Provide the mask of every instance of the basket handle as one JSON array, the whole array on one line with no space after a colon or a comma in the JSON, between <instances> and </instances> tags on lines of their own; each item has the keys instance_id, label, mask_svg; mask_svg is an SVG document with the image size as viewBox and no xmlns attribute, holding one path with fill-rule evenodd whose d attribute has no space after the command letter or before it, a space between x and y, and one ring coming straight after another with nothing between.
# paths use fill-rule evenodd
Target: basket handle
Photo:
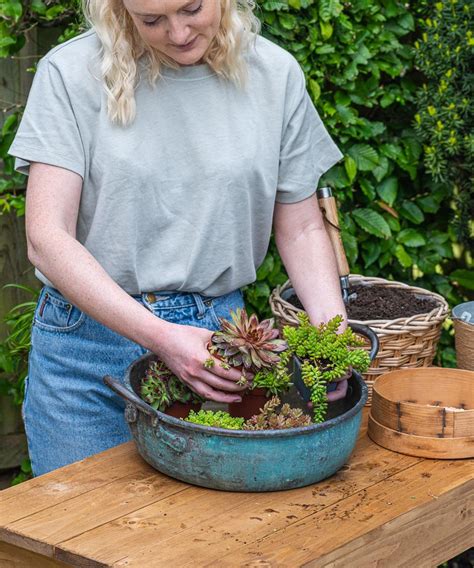
<instances>
[{"instance_id":1,"label":"basket handle","mask_svg":"<svg viewBox=\"0 0 474 568\"><path fill-rule=\"evenodd\" d=\"M370 342L370 350L369 355L371 362L374 360L377 355L379 348L379 339L376 334L369 326L357 323L350 322L349 327L355 332L367 338Z\"/></svg>"}]
</instances>

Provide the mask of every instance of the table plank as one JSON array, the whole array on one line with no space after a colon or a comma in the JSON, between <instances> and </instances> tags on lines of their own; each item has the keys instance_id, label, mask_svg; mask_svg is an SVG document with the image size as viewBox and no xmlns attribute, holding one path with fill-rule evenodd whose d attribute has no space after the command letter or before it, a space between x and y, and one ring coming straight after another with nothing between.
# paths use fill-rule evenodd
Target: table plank
<instances>
[{"instance_id":1,"label":"table plank","mask_svg":"<svg viewBox=\"0 0 474 568\"><path fill-rule=\"evenodd\" d=\"M402 553L408 558L418 547L423 548L433 545L442 531L451 539L458 532L470 531L473 535L472 512L472 502L474 491L473 461L447 461L425 460L381 482L313 515L256 542L251 542L219 560L219 567L242 566L302 566L327 567L326 558L334 558L335 566L366 566L374 565L361 560L362 564L353 564L353 546L365 544L373 555L380 546L379 555L396 550L396 556L383 557L377 556L380 560L376 567L421 566L425 564L405 564L397 561ZM453 497L453 508L446 512L451 524L440 523L435 534L430 534L425 531L412 535L411 545L413 550L402 540L396 549L398 527L403 527L403 531L415 530L419 521L421 529L433 527L437 519L442 520L445 513L443 509ZM212 566L216 558L210 553L208 566ZM427 526L420 522L426 512L428 522ZM359 551L359 560L364 552ZM471 508L465 508L469 501ZM424 536L427 541L423 547Z\"/></svg>"},{"instance_id":2,"label":"table plank","mask_svg":"<svg viewBox=\"0 0 474 568\"><path fill-rule=\"evenodd\" d=\"M349 462L333 477L310 487L278 493L228 493L189 486L158 473L139 457L133 443L125 444L0 493L0 540L9 538L21 545L25 554L41 550L45 568L63 565L93 568L117 567L138 568L161 566L270 566L359 567L376 566L423 566L424 558L443 560L468 547L472 532L472 505L465 504L472 499L474 466L472 461L433 461L397 454L377 446L365 436L367 413L365 409L363 425L355 451ZM0 543L0 567L4 550L16 551L11 545ZM29 568L37 564L17 563L14 568ZM416 554L423 547L425 554Z\"/></svg>"},{"instance_id":3,"label":"table plank","mask_svg":"<svg viewBox=\"0 0 474 568\"><path fill-rule=\"evenodd\" d=\"M35 553L0 541L0 567L5 568L67 568L69 565L57 560L46 558Z\"/></svg>"},{"instance_id":4,"label":"table plank","mask_svg":"<svg viewBox=\"0 0 474 568\"><path fill-rule=\"evenodd\" d=\"M15 521L80 495L107 484L112 481L134 473L146 471L150 474L156 471L140 457L133 442L129 442L62 468L7 489L0 491L0 526L5 526Z\"/></svg>"},{"instance_id":5,"label":"table plank","mask_svg":"<svg viewBox=\"0 0 474 568\"><path fill-rule=\"evenodd\" d=\"M365 436L359 443L348 465L331 478L315 485L290 491L271 493L238 493L222 492L193 487L172 497L146 507L132 514L56 544L56 557L73 564L82 556L110 566L152 566L159 558L160 565L167 566L185 564L191 547L194 565L204 564L209 557L211 544L215 553L220 556L231 550L240 548L248 539L262 538L275 530L283 528L355 493L420 462L420 459L391 452L375 445ZM115 546L117 542L121 543L120 550Z\"/></svg>"},{"instance_id":6,"label":"table plank","mask_svg":"<svg viewBox=\"0 0 474 568\"><path fill-rule=\"evenodd\" d=\"M434 567L474 546L474 528L472 520L472 513L474 505L474 490L471 481L427 503L410 511L379 527L318 560L304 564L305 568L345 568L350 564L351 568L365 568L372 565L381 568L414 567Z\"/></svg>"},{"instance_id":7,"label":"table plank","mask_svg":"<svg viewBox=\"0 0 474 568\"><path fill-rule=\"evenodd\" d=\"M188 485L153 471L151 472L135 472L112 482L26 517L0 528L0 538L6 542L17 545L50 557L54 557L54 545L58 542L124 516L150 504L187 489Z\"/></svg>"}]
</instances>

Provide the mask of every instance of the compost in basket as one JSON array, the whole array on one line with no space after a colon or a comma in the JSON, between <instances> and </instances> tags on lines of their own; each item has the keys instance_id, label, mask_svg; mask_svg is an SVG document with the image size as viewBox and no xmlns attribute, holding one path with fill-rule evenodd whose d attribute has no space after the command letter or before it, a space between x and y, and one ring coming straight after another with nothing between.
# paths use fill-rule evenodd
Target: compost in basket
<instances>
[{"instance_id":1,"label":"compost in basket","mask_svg":"<svg viewBox=\"0 0 474 568\"><path fill-rule=\"evenodd\" d=\"M361 321L384 319L391 320L403 317L409 317L420 314L427 313L436 308L438 304L434 299L427 297L423 297L411 291L400 288L393 288L381 285L357 285L351 287L349 293L350 300L346 307L349 319ZM286 300L297 308L304 309L296 295L293 295Z\"/></svg>"}]
</instances>

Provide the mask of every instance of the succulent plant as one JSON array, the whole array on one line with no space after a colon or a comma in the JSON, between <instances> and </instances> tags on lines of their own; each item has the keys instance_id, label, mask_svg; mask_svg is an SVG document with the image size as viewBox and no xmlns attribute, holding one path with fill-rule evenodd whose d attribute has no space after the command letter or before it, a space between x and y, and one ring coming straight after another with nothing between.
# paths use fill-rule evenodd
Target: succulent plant
<instances>
[{"instance_id":1,"label":"succulent plant","mask_svg":"<svg viewBox=\"0 0 474 568\"><path fill-rule=\"evenodd\" d=\"M326 384L344 376L350 368L363 373L369 368L370 360L369 355L365 350L355 348L365 344L349 327L341 333L337 333L343 318L339 314L326 323L322 323L317 328L310 323L308 315L301 312L298 316L300 324L297 328L285 326L283 334L288 344L288 352L298 357L301 361L301 369L303 382L311 391L311 401L313 405L314 421L319 422L324 421L327 408Z\"/></svg>"},{"instance_id":2,"label":"succulent plant","mask_svg":"<svg viewBox=\"0 0 474 568\"><path fill-rule=\"evenodd\" d=\"M231 415L223 411L201 410L198 412L191 411L185 421L206 426L220 428L236 430L243 429L244 422L244 418L229 416Z\"/></svg>"},{"instance_id":3,"label":"succulent plant","mask_svg":"<svg viewBox=\"0 0 474 568\"><path fill-rule=\"evenodd\" d=\"M278 408L281 403L280 399L275 396L266 403L260 413L247 420L244 426L244 430L269 430L295 428L311 425L311 417L303 413L301 409L297 408L293 408L288 404L284 403L279 411Z\"/></svg>"},{"instance_id":4,"label":"succulent plant","mask_svg":"<svg viewBox=\"0 0 474 568\"><path fill-rule=\"evenodd\" d=\"M274 328L274 319L269 319L259 322L257 317L254 313L249 317L245 310L239 308L231 314L232 322L221 318L220 323L221 329L213 333L208 351L233 367L242 367L252 372L256 372L261 369L270 367L278 363L280 359L278 354L286 349L286 342L279 338L279 330Z\"/></svg>"},{"instance_id":5,"label":"succulent plant","mask_svg":"<svg viewBox=\"0 0 474 568\"><path fill-rule=\"evenodd\" d=\"M155 409L163 412L175 402L180 402L184 403L191 402L202 402L202 400L197 394L192 391L170 371L162 361L151 361L141 381L141 395L143 399Z\"/></svg>"},{"instance_id":6,"label":"succulent plant","mask_svg":"<svg viewBox=\"0 0 474 568\"><path fill-rule=\"evenodd\" d=\"M260 370L255 374L251 388L264 388L267 392L267 396L275 396L282 392L287 391L292 384L291 381L291 375L288 370L288 365L290 354L286 351L281 354L279 362L271 368L264 368Z\"/></svg>"}]
</instances>

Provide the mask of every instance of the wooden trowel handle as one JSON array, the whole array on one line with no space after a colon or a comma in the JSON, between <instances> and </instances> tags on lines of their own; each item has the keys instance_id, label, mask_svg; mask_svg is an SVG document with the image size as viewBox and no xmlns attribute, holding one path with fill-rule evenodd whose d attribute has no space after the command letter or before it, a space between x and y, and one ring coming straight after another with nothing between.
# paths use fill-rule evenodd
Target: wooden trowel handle
<instances>
[{"instance_id":1,"label":"wooden trowel handle","mask_svg":"<svg viewBox=\"0 0 474 568\"><path fill-rule=\"evenodd\" d=\"M325 225L331 241L336 258L337 266L340 277L347 277L350 272L339 228L339 223L336 202L331 189L327 187L317 190L317 198L325 221Z\"/></svg>"}]
</instances>

